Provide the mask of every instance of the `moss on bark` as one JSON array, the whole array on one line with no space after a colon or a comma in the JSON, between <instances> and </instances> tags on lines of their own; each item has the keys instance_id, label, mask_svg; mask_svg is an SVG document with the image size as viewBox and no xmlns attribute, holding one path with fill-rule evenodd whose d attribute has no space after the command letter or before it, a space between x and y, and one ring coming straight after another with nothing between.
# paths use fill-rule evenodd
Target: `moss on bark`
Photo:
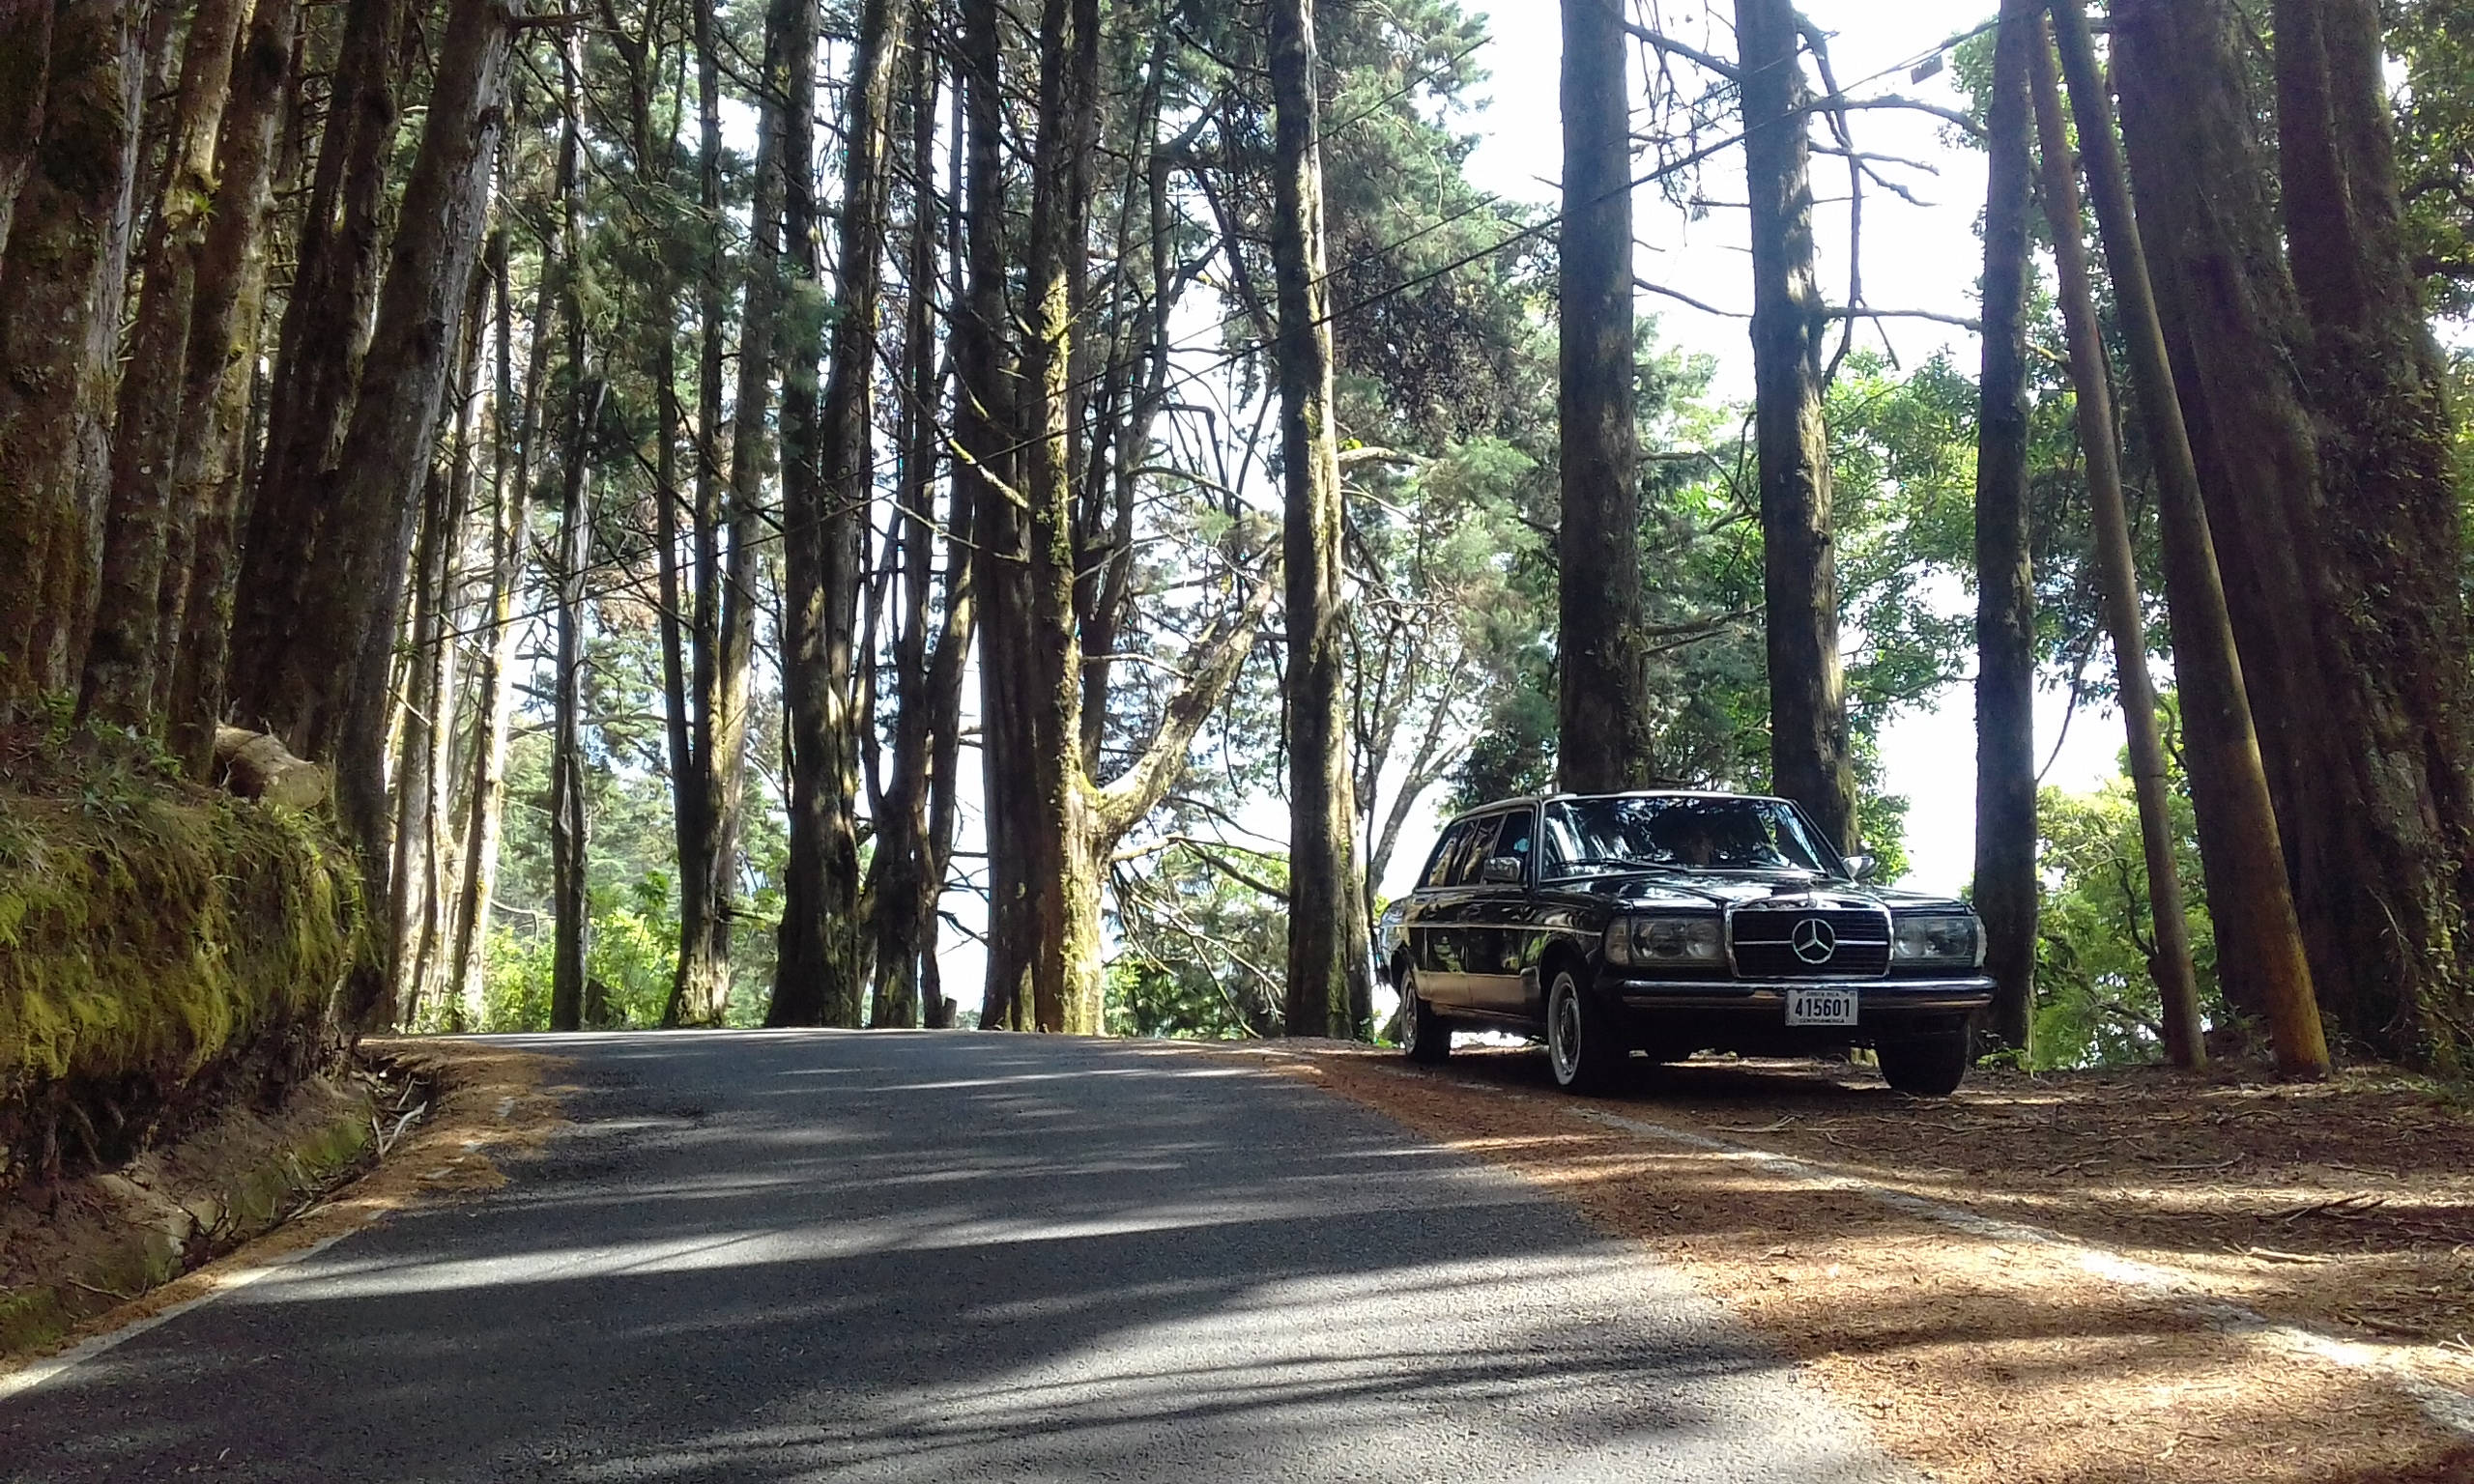
<instances>
[{"instance_id":1,"label":"moss on bark","mask_svg":"<svg viewBox=\"0 0 2474 1484\"><path fill-rule=\"evenodd\" d=\"M192 1111L280 1091L326 1062L339 1043L333 1013L337 985L363 952L362 909L352 856L324 817L178 783L147 759L113 756L108 748L0 741L0 1183L125 1157Z\"/></svg>"}]
</instances>

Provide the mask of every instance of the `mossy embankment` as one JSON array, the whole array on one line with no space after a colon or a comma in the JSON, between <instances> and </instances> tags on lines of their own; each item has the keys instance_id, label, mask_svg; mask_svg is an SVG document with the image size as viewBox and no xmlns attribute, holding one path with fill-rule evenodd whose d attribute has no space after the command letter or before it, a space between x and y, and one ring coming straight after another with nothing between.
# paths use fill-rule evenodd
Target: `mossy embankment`
<instances>
[{"instance_id":1,"label":"mossy embankment","mask_svg":"<svg viewBox=\"0 0 2474 1484\"><path fill-rule=\"evenodd\" d=\"M246 1101L269 1107L338 1053L337 990L364 951L364 916L353 856L323 813L245 800L181 780L140 748L59 728L0 729L0 1190L30 1177L120 1164L184 1124Z\"/></svg>"}]
</instances>

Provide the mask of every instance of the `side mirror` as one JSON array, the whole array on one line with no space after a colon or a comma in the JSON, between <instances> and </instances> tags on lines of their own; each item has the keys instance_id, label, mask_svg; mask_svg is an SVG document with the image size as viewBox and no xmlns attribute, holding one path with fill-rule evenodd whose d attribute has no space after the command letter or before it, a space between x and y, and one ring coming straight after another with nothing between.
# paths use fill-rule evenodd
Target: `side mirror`
<instances>
[{"instance_id":1,"label":"side mirror","mask_svg":"<svg viewBox=\"0 0 2474 1484\"><path fill-rule=\"evenodd\" d=\"M1510 855L1489 857L1482 863L1480 880L1485 884L1521 884L1524 873L1521 858Z\"/></svg>"},{"instance_id":2,"label":"side mirror","mask_svg":"<svg viewBox=\"0 0 2474 1484\"><path fill-rule=\"evenodd\" d=\"M1858 853L1844 857L1844 864L1852 879L1865 881L1872 879L1878 863L1876 857L1868 853Z\"/></svg>"}]
</instances>

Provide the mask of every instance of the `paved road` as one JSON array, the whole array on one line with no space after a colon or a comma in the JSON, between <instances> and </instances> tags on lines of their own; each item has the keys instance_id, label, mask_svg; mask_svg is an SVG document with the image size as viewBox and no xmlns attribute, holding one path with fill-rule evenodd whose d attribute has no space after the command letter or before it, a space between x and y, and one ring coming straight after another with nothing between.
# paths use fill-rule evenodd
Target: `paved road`
<instances>
[{"instance_id":1,"label":"paved road","mask_svg":"<svg viewBox=\"0 0 2474 1484\"><path fill-rule=\"evenodd\" d=\"M967 1034L751 1033L526 1040L576 1059L575 1126L496 1195L405 1213L0 1403L0 1477L49 1484L187 1473L252 1480L1385 1480L1889 1481L1904 1475L1678 1278L1504 1173L1426 1144L1374 1115L1239 1061L1152 1045Z\"/></svg>"}]
</instances>

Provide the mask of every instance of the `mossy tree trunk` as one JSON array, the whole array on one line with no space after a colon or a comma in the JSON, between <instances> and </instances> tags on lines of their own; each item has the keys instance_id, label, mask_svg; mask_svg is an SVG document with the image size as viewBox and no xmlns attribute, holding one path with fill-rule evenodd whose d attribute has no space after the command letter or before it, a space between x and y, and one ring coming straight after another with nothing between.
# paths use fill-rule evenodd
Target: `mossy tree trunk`
<instances>
[{"instance_id":1,"label":"mossy tree trunk","mask_svg":"<svg viewBox=\"0 0 2474 1484\"><path fill-rule=\"evenodd\" d=\"M213 197L216 142L230 85L236 39L246 9L244 0L201 0L190 19L166 139L162 183L141 250L141 290L117 400L97 610L83 666L80 709L106 722L159 736L163 684L173 664L160 642L179 631L163 624L164 570L172 556L187 560L186 540L174 541L173 530L190 526L191 512L174 505L176 443L189 333Z\"/></svg>"},{"instance_id":2,"label":"mossy tree trunk","mask_svg":"<svg viewBox=\"0 0 2474 1484\"><path fill-rule=\"evenodd\" d=\"M259 0L234 58L215 162L216 186L198 266L178 398L179 420L174 439L171 503L179 515L165 557L161 617L167 632L156 647L173 658L164 699L167 743L194 778L206 776L223 705L233 593L236 527L245 464L244 437L262 331L279 131L292 88L298 0Z\"/></svg>"},{"instance_id":3,"label":"mossy tree trunk","mask_svg":"<svg viewBox=\"0 0 2474 1484\"><path fill-rule=\"evenodd\" d=\"M2474 1060L2474 960L2464 940L2474 895L2474 679L2469 671L2461 503L2452 465L2453 429L2442 368L2403 241L2378 6L2366 0L2280 0L2275 7L2280 204L2307 336L2298 346L2303 399L2316 419L2323 559L2333 570L2312 596L2332 670L2349 680L2344 757L2352 773L2343 857L2325 864L2332 880L2303 895L2316 909L2305 921L2352 970L2345 980L2321 979L2321 996L2346 1030L2384 1055L2461 1070Z\"/></svg>"},{"instance_id":4,"label":"mossy tree trunk","mask_svg":"<svg viewBox=\"0 0 2474 1484\"><path fill-rule=\"evenodd\" d=\"M1313 0L1273 0L1270 30L1270 68L1275 105L1275 203L1272 245L1278 300L1277 366L1285 502L1283 556L1286 588L1286 725L1290 804L1286 1027L1290 1035L1354 1038L1367 1034L1370 1017L1370 951L1356 842L1355 793L1343 685L1342 495L1336 442L1332 343L1327 312Z\"/></svg>"},{"instance_id":5,"label":"mossy tree trunk","mask_svg":"<svg viewBox=\"0 0 2474 1484\"><path fill-rule=\"evenodd\" d=\"M89 595L101 493L105 486L129 201L137 154L140 8L127 0L69 0L53 15L40 133L15 202L5 262L0 262L0 571L10 575L0 585L0 716L28 713L74 685L80 667L81 616Z\"/></svg>"},{"instance_id":6,"label":"mossy tree trunk","mask_svg":"<svg viewBox=\"0 0 2474 1484\"><path fill-rule=\"evenodd\" d=\"M397 133L395 84L407 0L350 0L269 387L267 427L244 541L231 649L231 707L242 724L279 734L295 754L317 760L332 756L341 729L359 634L342 621L353 602L345 555L331 549L325 534L336 505L333 475L353 412L380 284L388 171Z\"/></svg>"}]
</instances>

